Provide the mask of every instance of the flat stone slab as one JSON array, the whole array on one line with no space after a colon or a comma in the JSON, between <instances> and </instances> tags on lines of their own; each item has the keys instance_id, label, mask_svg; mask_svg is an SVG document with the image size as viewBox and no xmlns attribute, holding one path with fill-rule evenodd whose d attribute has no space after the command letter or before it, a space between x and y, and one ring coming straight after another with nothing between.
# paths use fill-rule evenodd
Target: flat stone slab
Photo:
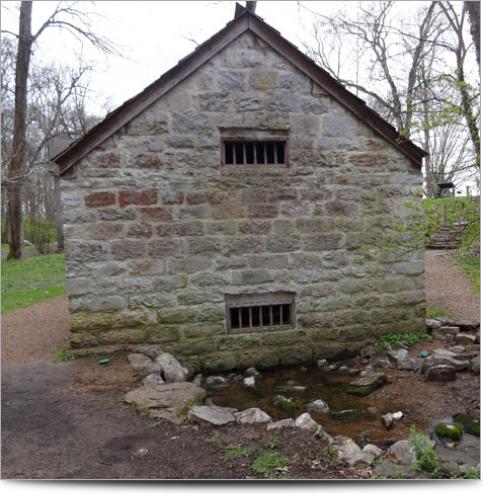
<instances>
[{"instance_id":1,"label":"flat stone slab","mask_svg":"<svg viewBox=\"0 0 483 494\"><path fill-rule=\"evenodd\" d=\"M382 386L387 382L387 378L385 374L381 373L374 373L369 375L359 378L353 381L347 386L346 391L349 394L360 396L364 396L368 395L378 388Z\"/></svg>"},{"instance_id":2,"label":"flat stone slab","mask_svg":"<svg viewBox=\"0 0 483 494\"><path fill-rule=\"evenodd\" d=\"M243 424L248 424L261 423L272 422L272 418L268 414L261 410L257 408L250 408L239 412L235 412L236 421Z\"/></svg>"},{"instance_id":3,"label":"flat stone slab","mask_svg":"<svg viewBox=\"0 0 483 494\"><path fill-rule=\"evenodd\" d=\"M182 423L186 417L185 413L187 409L202 402L206 394L206 391L190 382L183 382L181 383L173 383L156 386L147 387L143 386L135 389L127 393L125 397L126 402L132 404L142 411L145 411L151 418L164 419L177 424Z\"/></svg>"},{"instance_id":4,"label":"flat stone slab","mask_svg":"<svg viewBox=\"0 0 483 494\"><path fill-rule=\"evenodd\" d=\"M235 417L233 413L237 409L221 407L214 405L208 406L194 406L188 413L188 418L196 422L207 423L217 426L224 425L235 421Z\"/></svg>"}]
</instances>

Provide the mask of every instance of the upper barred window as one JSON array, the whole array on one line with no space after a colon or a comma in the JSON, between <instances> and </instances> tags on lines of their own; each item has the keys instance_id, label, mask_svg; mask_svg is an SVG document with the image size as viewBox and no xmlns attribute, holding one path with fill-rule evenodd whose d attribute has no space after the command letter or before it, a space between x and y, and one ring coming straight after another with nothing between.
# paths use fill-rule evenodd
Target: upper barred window
<instances>
[{"instance_id":1,"label":"upper barred window","mask_svg":"<svg viewBox=\"0 0 483 494\"><path fill-rule=\"evenodd\" d=\"M281 165L286 164L286 140L266 140L260 141L248 140L244 141L224 140L222 148L222 164L229 165Z\"/></svg>"}]
</instances>

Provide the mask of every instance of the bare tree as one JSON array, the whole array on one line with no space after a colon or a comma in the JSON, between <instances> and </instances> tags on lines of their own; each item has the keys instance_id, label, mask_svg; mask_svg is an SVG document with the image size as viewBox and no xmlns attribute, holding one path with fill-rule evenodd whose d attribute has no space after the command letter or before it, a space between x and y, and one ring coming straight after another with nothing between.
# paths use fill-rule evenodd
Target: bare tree
<instances>
[{"instance_id":1,"label":"bare tree","mask_svg":"<svg viewBox=\"0 0 483 494\"><path fill-rule=\"evenodd\" d=\"M100 50L107 53L116 53L113 45L105 38L95 33L92 28L92 13L80 10L78 6L83 2L59 2L51 13L34 34L31 29L32 1L24 1L20 3L19 30L18 34L2 30L3 34L14 36L17 40L17 54L15 70L15 92L14 129L11 155L9 160L7 179L9 239L10 245L8 259L13 258L18 259L22 257L23 243L23 228L22 189L25 178L27 137L28 81L30 61L34 45L46 29L53 28L63 29L78 40L81 44L86 41Z\"/></svg>"},{"instance_id":2,"label":"bare tree","mask_svg":"<svg viewBox=\"0 0 483 494\"><path fill-rule=\"evenodd\" d=\"M475 46L476 56L478 64L480 66L480 1L478 0L464 0L465 8L468 13L470 21L472 38Z\"/></svg>"}]
</instances>

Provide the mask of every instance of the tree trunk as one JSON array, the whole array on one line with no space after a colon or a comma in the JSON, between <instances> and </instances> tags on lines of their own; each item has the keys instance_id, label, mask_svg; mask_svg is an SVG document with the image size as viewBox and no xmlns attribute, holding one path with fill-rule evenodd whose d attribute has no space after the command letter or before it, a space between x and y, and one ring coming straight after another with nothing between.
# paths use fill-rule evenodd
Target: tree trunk
<instances>
[{"instance_id":1,"label":"tree trunk","mask_svg":"<svg viewBox=\"0 0 483 494\"><path fill-rule=\"evenodd\" d=\"M8 200L10 231L10 244L8 258L18 259L22 257L23 249L22 195L22 176L25 171L26 124L27 102L27 85L32 43L31 25L32 1L24 1L20 3L19 32L15 77L15 96L14 129L12 148L12 156L8 173Z\"/></svg>"},{"instance_id":2,"label":"tree trunk","mask_svg":"<svg viewBox=\"0 0 483 494\"><path fill-rule=\"evenodd\" d=\"M63 226L62 209L61 192L60 183L60 179L59 175L54 175L54 186L55 208L55 217L57 236L57 251L62 252L64 249L64 239Z\"/></svg>"},{"instance_id":3,"label":"tree trunk","mask_svg":"<svg viewBox=\"0 0 483 494\"><path fill-rule=\"evenodd\" d=\"M471 28L470 29L473 40L475 47L476 55L478 64L480 67L480 1L466 1L464 3L469 16Z\"/></svg>"}]
</instances>

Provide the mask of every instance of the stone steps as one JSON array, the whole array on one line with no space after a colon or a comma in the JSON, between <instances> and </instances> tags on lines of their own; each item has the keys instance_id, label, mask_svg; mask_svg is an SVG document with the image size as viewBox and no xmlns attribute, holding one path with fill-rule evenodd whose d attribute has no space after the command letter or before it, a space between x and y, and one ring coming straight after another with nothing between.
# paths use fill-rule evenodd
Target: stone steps
<instances>
[{"instance_id":1,"label":"stone steps","mask_svg":"<svg viewBox=\"0 0 483 494\"><path fill-rule=\"evenodd\" d=\"M456 249L460 246L462 234L464 231L467 225L465 222L460 224L444 225L440 227L440 229L431 235L429 242L427 246L428 249Z\"/></svg>"}]
</instances>

